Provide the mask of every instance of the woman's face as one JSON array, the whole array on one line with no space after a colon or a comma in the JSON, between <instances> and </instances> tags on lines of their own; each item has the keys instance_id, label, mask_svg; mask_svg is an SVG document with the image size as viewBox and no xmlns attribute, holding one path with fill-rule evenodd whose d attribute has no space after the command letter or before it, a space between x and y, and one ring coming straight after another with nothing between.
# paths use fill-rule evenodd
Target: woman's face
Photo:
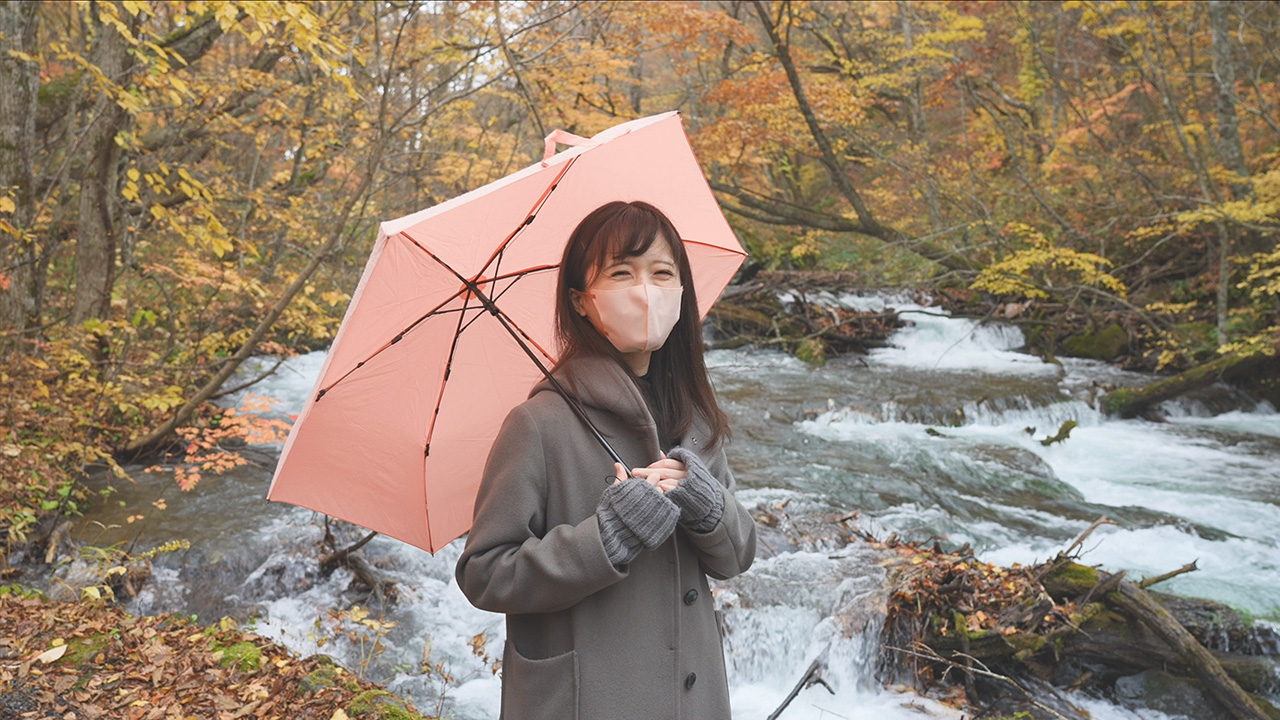
<instances>
[{"instance_id":1,"label":"woman's face","mask_svg":"<svg viewBox=\"0 0 1280 720\"><path fill-rule=\"evenodd\" d=\"M662 287L676 288L681 286L679 270L668 243L663 238L657 238L643 255L610 259L587 284L587 291L604 291L625 289L635 285L646 284Z\"/></svg>"},{"instance_id":2,"label":"woman's face","mask_svg":"<svg viewBox=\"0 0 1280 720\"><path fill-rule=\"evenodd\" d=\"M681 282L679 267L667 242L658 237L642 255L610 258L587 283L585 292L571 290L571 298L575 311L588 319L592 326L611 340L635 374L642 376L647 373L653 340L660 333L659 346L679 319ZM624 300L623 306L609 305L611 321L602 320L599 304L600 298L644 285L668 289L656 299L660 303L655 307L647 304L640 308ZM647 292L643 297L651 301L656 300ZM677 291L672 305L670 291ZM615 294L612 301L620 299Z\"/></svg>"},{"instance_id":3,"label":"woman's face","mask_svg":"<svg viewBox=\"0 0 1280 720\"><path fill-rule=\"evenodd\" d=\"M585 292L571 290L571 298L575 309L579 315L586 316L599 328L599 318L592 303L586 301L586 296L594 291L622 290L637 285L648 284L660 287L675 288L681 287L679 268L668 244L663 238L657 238L642 255L610 258L587 283Z\"/></svg>"}]
</instances>

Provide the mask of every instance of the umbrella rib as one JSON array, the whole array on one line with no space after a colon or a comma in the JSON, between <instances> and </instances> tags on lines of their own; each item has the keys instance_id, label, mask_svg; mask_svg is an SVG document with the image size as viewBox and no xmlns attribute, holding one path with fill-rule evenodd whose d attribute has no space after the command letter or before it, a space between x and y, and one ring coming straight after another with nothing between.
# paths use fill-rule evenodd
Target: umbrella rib
<instances>
[{"instance_id":1,"label":"umbrella rib","mask_svg":"<svg viewBox=\"0 0 1280 720\"><path fill-rule=\"evenodd\" d=\"M685 238L681 238L681 242L684 244L689 244L712 248L743 256L744 258L748 256L748 253L740 249L737 250L710 243Z\"/></svg>"},{"instance_id":2,"label":"umbrella rib","mask_svg":"<svg viewBox=\"0 0 1280 720\"><path fill-rule=\"evenodd\" d=\"M499 277L493 278L491 282L487 282L491 287L496 286L496 280L513 278L517 281L522 278L535 272L558 269L558 266L542 266ZM530 343L534 345L548 360L554 362L554 358L513 321L512 323ZM514 281L491 298L492 302L497 303L515 285ZM460 331L465 331L484 314L476 314Z\"/></svg>"},{"instance_id":3,"label":"umbrella rib","mask_svg":"<svg viewBox=\"0 0 1280 720\"><path fill-rule=\"evenodd\" d=\"M580 156L575 156L568 161L534 204L526 218L516 229L512 231L496 249L481 269L481 273L497 260L500 262L501 257L507 247L524 228L531 224L550 196L558 187L560 182Z\"/></svg>"},{"instance_id":4,"label":"umbrella rib","mask_svg":"<svg viewBox=\"0 0 1280 720\"><path fill-rule=\"evenodd\" d=\"M444 393L451 374L452 362L455 356L460 336L463 329L463 324L466 319L465 312L470 309L469 304L470 297L475 293L469 287L463 299L463 306L459 315L458 326L454 332L448 357L445 364L444 373L425 438L424 457L429 457L430 446ZM483 314L478 312L477 317Z\"/></svg>"},{"instance_id":5,"label":"umbrella rib","mask_svg":"<svg viewBox=\"0 0 1280 720\"><path fill-rule=\"evenodd\" d=\"M317 402L330 390L340 382L362 367L375 357L401 340L405 334L433 315L446 313L451 311L441 311L442 307L464 293L467 289L463 287L405 328L398 332L392 339L376 350L326 387L322 388L317 394L316 398Z\"/></svg>"},{"instance_id":6,"label":"umbrella rib","mask_svg":"<svg viewBox=\"0 0 1280 720\"><path fill-rule=\"evenodd\" d=\"M524 228L531 224L549 196L557 188L560 181L577 160L578 155L569 160L535 202L523 221L503 239L475 277L479 278L482 273L500 257L505 249ZM443 266L465 281L459 273L434 254L429 251L405 230L399 233Z\"/></svg>"},{"instance_id":7,"label":"umbrella rib","mask_svg":"<svg viewBox=\"0 0 1280 720\"><path fill-rule=\"evenodd\" d=\"M591 421L585 411L577 401L563 386L530 348L521 338L529 336L521 329L517 330L504 313L479 289L476 279L467 279L425 247L417 245L426 253L457 278L484 307L503 327L569 405L573 411L588 427L596 439L616 463L629 468L617 452ZM546 351L534 342L535 347L545 355ZM411 242L418 243L405 235Z\"/></svg>"}]
</instances>

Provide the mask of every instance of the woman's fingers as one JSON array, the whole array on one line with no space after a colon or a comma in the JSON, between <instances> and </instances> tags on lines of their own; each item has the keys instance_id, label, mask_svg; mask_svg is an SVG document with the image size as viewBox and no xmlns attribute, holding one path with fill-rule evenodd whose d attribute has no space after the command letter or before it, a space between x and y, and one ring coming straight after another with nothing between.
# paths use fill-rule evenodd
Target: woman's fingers
<instances>
[{"instance_id":1,"label":"woman's fingers","mask_svg":"<svg viewBox=\"0 0 1280 720\"><path fill-rule=\"evenodd\" d=\"M665 493L678 487L680 481L673 478L664 478L658 482L657 487L658 490Z\"/></svg>"},{"instance_id":2,"label":"woman's fingers","mask_svg":"<svg viewBox=\"0 0 1280 720\"><path fill-rule=\"evenodd\" d=\"M648 468L633 468L631 476L643 479L651 485L656 487L658 483L662 478L662 475Z\"/></svg>"},{"instance_id":3,"label":"woman's fingers","mask_svg":"<svg viewBox=\"0 0 1280 720\"><path fill-rule=\"evenodd\" d=\"M649 465L650 468L661 468L684 472L686 468L684 463L678 460L665 457Z\"/></svg>"},{"instance_id":4,"label":"woman's fingers","mask_svg":"<svg viewBox=\"0 0 1280 720\"><path fill-rule=\"evenodd\" d=\"M674 470L666 468L656 468L651 466L644 468L632 468L632 475L635 477L642 477L648 482L656 487L660 481L669 480L679 483L678 482L686 477L686 473L682 471L678 472Z\"/></svg>"},{"instance_id":5,"label":"woman's fingers","mask_svg":"<svg viewBox=\"0 0 1280 720\"><path fill-rule=\"evenodd\" d=\"M628 477L624 466L620 463L615 462L614 465L616 480L615 482L622 482L629 478Z\"/></svg>"}]
</instances>

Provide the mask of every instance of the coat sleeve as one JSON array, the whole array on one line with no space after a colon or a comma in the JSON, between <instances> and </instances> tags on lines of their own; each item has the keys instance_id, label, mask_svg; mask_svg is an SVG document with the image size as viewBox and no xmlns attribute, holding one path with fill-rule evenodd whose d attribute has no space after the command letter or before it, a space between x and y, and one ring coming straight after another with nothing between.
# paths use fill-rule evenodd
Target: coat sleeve
<instances>
[{"instance_id":1,"label":"coat sleeve","mask_svg":"<svg viewBox=\"0 0 1280 720\"><path fill-rule=\"evenodd\" d=\"M706 455L699 453L710 474L719 481L724 495L724 509L721 519L713 529L705 533L698 533L685 528L681 528L693 544L706 574L714 578L723 580L737 575L747 570L754 560L757 540L754 520L746 509L735 497L736 483L723 449L718 448Z\"/></svg>"},{"instance_id":2,"label":"coat sleeve","mask_svg":"<svg viewBox=\"0 0 1280 720\"><path fill-rule=\"evenodd\" d=\"M507 418L490 452L477 498L472 527L455 569L456 579L465 596L479 609L510 614L554 612L573 606L586 597L626 577L626 572L613 567L604 550L595 514L576 525L564 524L546 528L547 471L539 428L527 408L517 407Z\"/></svg>"}]
</instances>

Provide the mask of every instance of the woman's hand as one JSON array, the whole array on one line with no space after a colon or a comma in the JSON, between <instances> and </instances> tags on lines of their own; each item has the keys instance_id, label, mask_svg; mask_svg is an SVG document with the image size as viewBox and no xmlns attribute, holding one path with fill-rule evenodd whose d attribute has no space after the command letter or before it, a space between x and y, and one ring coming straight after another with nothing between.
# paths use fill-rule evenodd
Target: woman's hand
<instances>
[{"instance_id":1,"label":"woman's hand","mask_svg":"<svg viewBox=\"0 0 1280 720\"><path fill-rule=\"evenodd\" d=\"M681 480L686 478L687 472L684 463L667 457L664 452L661 459L644 468L632 468L632 477L639 477L644 479L661 492L666 492L676 488ZM620 471L620 465L614 468Z\"/></svg>"}]
</instances>

